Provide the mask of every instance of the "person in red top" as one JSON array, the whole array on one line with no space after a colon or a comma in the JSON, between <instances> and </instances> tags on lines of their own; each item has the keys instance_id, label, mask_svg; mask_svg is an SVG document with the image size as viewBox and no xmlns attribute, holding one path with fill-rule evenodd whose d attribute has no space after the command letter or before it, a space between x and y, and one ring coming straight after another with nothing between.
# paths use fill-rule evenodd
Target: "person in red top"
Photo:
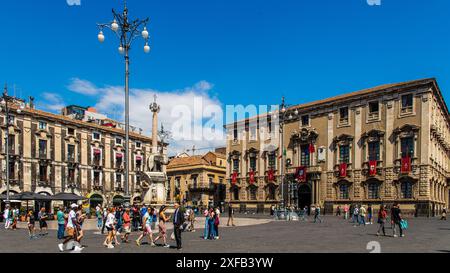
<instances>
[{"instance_id":1,"label":"person in red top","mask_svg":"<svg viewBox=\"0 0 450 273\"><path fill-rule=\"evenodd\" d=\"M126 208L124 213L123 214L122 219L123 217L123 226L124 234L121 238L122 242L128 243L129 242L128 238L131 232L131 221L130 212L130 208Z\"/></svg>"},{"instance_id":2,"label":"person in red top","mask_svg":"<svg viewBox=\"0 0 450 273\"><path fill-rule=\"evenodd\" d=\"M383 235L386 236L385 230L385 226L387 215L387 211L385 206L383 205L381 205L378 214L378 218L379 228L377 232L377 236L381 235L380 234L380 231L383 231Z\"/></svg>"}]
</instances>

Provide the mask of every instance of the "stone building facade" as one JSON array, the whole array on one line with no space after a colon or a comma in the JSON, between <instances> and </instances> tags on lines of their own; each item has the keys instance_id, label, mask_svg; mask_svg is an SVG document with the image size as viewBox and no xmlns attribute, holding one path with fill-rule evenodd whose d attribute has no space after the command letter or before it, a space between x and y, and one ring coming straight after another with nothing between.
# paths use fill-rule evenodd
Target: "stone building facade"
<instances>
[{"instance_id":1,"label":"stone building facade","mask_svg":"<svg viewBox=\"0 0 450 273\"><path fill-rule=\"evenodd\" d=\"M203 155L190 156L186 154L180 156L172 159L167 166L168 184L168 192L167 200L182 202L190 206L219 206L224 205L226 194L226 158L225 154L214 152L209 152Z\"/></svg>"},{"instance_id":2,"label":"stone building facade","mask_svg":"<svg viewBox=\"0 0 450 273\"><path fill-rule=\"evenodd\" d=\"M299 207L321 205L327 214L346 204L373 204L376 209L379 204L391 204L395 201L399 202L405 213L430 216L436 214L449 205L450 138L450 118L447 106L435 78L385 85L315 102L293 106L286 110L287 118L283 128L283 146L280 150L281 141L278 121L280 113L262 115L227 125L227 197L237 209L261 212L266 211L273 205L280 204L282 191L287 205ZM285 174L285 188L281 189L281 167Z\"/></svg>"},{"instance_id":3,"label":"stone building facade","mask_svg":"<svg viewBox=\"0 0 450 273\"><path fill-rule=\"evenodd\" d=\"M17 113L18 104L13 102L10 106L11 117L8 123L4 111L0 112L0 145L1 149L0 160L0 194L6 193L6 167L10 169L10 190L12 194L24 192L30 192L39 193L51 196L61 192L70 192L90 198L91 207L98 203L104 205L119 204L123 202L125 191L124 187L125 175L125 132L111 123L110 119L106 125L98 122L78 120L68 116L45 112L28 105L19 113ZM167 145L157 144L163 148L160 154L153 149L151 138L136 132L130 132L130 141L129 145L130 153L129 162L130 178L129 189L132 203L151 202L156 201L155 189L148 174L163 174L163 186L165 181L165 171L164 158L167 154ZM6 166L6 149L10 150L10 165ZM5 145L5 139L6 129L9 133L9 147ZM160 204L166 200L158 200ZM162 159L158 162L157 155ZM152 170L148 169L151 164ZM149 111L149 122L151 120Z\"/></svg>"}]
</instances>

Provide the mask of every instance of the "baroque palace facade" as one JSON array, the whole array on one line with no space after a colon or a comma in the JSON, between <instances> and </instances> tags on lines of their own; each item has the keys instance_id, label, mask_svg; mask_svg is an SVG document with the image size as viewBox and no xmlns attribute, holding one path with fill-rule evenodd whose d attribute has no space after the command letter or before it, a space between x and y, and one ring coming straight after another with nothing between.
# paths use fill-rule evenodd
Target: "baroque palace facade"
<instances>
[{"instance_id":1,"label":"baroque palace facade","mask_svg":"<svg viewBox=\"0 0 450 273\"><path fill-rule=\"evenodd\" d=\"M226 155L221 153L222 149L217 149L216 152L209 152L203 155L191 155L183 154L171 159L167 167L167 172L169 184L167 194L167 200L181 202L187 205L192 206L209 207L207 206L223 207L226 195Z\"/></svg>"},{"instance_id":2,"label":"baroque palace facade","mask_svg":"<svg viewBox=\"0 0 450 273\"><path fill-rule=\"evenodd\" d=\"M450 119L448 109L435 79L424 79L415 81L385 85L332 98L287 108L287 119L283 127L283 146L280 150L280 129L276 120L278 115L261 115L227 125L227 198L237 210L265 212L273 205L280 204L282 191L287 205L299 207L321 205L327 214L346 204L373 204L377 210L377 205L398 202L405 213L427 216L435 215L449 205L450 149ZM285 188L281 189L281 167L285 174Z\"/></svg>"},{"instance_id":3,"label":"baroque palace facade","mask_svg":"<svg viewBox=\"0 0 450 273\"><path fill-rule=\"evenodd\" d=\"M72 106L63 109L62 114L55 114L35 109L32 103L28 103L20 113L16 111L20 104L25 105L23 100L11 98L10 105L10 118L7 123L4 110L0 114L1 133L0 142L1 149L0 158L1 165L0 172L0 194L6 194L6 168L9 168L11 194L26 192L40 193L51 196L61 192L70 192L90 198L91 208L99 203L103 205L119 204L123 202L125 191L124 186L125 176L125 134L123 125L108 119L103 115L96 113L95 109ZM128 162L130 171L129 188L132 203L149 202L165 203L165 200L156 200L157 191L156 186L151 182L159 182L165 185L166 180L165 176L167 145L163 147L153 148L152 138L143 135L133 127L130 131L130 157ZM6 166L6 149L9 149L10 159L9 166ZM5 139L7 129L9 134L9 144L7 148ZM162 181L154 181L156 177ZM47 208L52 209L48 203ZM161 146L161 142L155 145Z\"/></svg>"}]
</instances>

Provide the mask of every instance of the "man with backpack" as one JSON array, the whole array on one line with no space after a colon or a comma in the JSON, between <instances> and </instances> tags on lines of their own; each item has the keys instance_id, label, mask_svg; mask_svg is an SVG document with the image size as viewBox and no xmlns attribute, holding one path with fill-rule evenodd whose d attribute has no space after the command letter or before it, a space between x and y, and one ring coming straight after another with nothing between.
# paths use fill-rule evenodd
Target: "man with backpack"
<instances>
[{"instance_id":1,"label":"man with backpack","mask_svg":"<svg viewBox=\"0 0 450 273\"><path fill-rule=\"evenodd\" d=\"M352 223L353 222L355 227L356 227L356 223L359 223L359 209L357 205L355 205L353 212L353 219Z\"/></svg>"}]
</instances>

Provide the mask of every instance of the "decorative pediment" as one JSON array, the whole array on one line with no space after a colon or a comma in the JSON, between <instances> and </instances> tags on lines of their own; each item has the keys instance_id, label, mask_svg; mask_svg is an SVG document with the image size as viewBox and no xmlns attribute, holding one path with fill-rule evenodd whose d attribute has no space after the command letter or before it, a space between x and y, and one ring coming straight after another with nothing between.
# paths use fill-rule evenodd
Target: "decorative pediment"
<instances>
[{"instance_id":1,"label":"decorative pediment","mask_svg":"<svg viewBox=\"0 0 450 273\"><path fill-rule=\"evenodd\" d=\"M396 128L393 132L394 132L394 134L399 136L401 137L405 137L414 136L420 129L420 127L415 125L406 124L401 127Z\"/></svg>"},{"instance_id":2,"label":"decorative pediment","mask_svg":"<svg viewBox=\"0 0 450 273\"><path fill-rule=\"evenodd\" d=\"M384 131L375 129L373 129L369 131L363 134L362 134L361 138L364 140L367 140L368 142L372 142L381 140L384 137L385 133Z\"/></svg>"},{"instance_id":3,"label":"decorative pediment","mask_svg":"<svg viewBox=\"0 0 450 273\"><path fill-rule=\"evenodd\" d=\"M241 152L235 150L231 152L230 152L228 156L229 161L233 159L239 159L241 155Z\"/></svg>"},{"instance_id":4,"label":"decorative pediment","mask_svg":"<svg viewBox=\"0 0 450 273\"><path fill-rule=\"evenodd\" d=\"M333 139L333 143L336 145L341 144L349 144L353 141L354 137L346 134L341 134L341 135L336 137Z\"/></svg>"},{"instance_id":5,"label":"decorative pediment","mask_svg":"<svg viewBox=\"0 0 450 273\"><path fill-rule=\"evenodd\" d=\"M301 142L310 142L317 139L318 135L318 134L315 128L310 129L308 128L303 128L298 131L296 130L292 132L291 137L293 140Z\"/></svg>"},{"instance_id":6,"label":"decorative pediment","mask_svg":"<svg viewBox=\"0 0 450 273\"><path fill-rule=\"evenodd\" d=\"M257 157L259 155L259 151L256 149L252 147L252 148L249 149L245 151L245 156L246 158L253 157Z\"/></svg>"}]
</instances>

